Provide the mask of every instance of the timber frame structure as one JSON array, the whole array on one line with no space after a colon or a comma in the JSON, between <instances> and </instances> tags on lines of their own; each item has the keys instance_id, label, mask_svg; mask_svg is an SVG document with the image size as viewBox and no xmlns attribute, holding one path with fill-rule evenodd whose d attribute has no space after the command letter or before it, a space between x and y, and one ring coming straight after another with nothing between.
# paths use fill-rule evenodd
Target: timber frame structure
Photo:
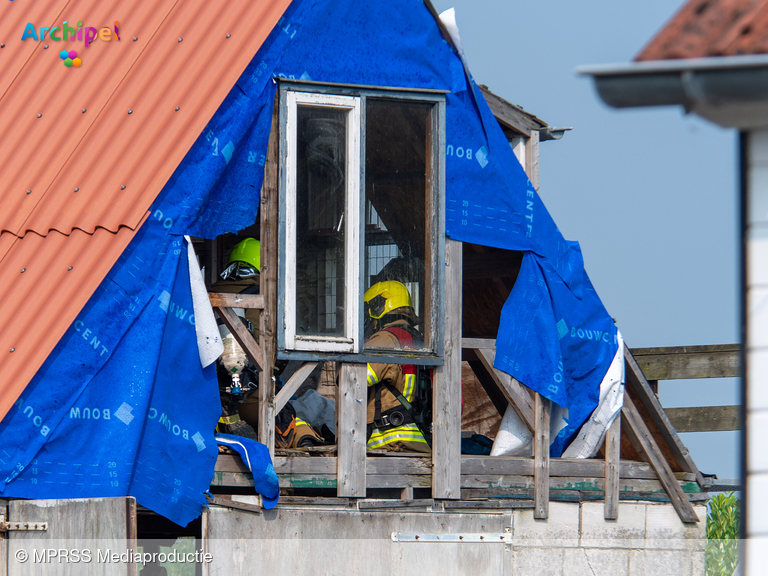
<instances>
[{"instance_id":1,"label":"timber frame structure","mask_svg":"<svg viewBox=\"0 0 768 576\"><path fill-rule=\"evenodd\" d=\"M350 506L359 509L440 507L444 509L534 508L534 518L547 519L550 500L604 500L605 519L618 519L619 499L670 501L683 522L699 522L691 502L707 500L712 478L701 475L656 396L658 379L681 377L671 373L653 376L649 382L643 372L665 355L663 349L638 351L637 357L625 346L626 386L623 411L607 432L601 458L588 459L549 459L550 402L494 367L495 341L487 336L499 326L491 313L490 327L467 329L467 282L482 280L505 300L519 271L520 259L518 253L492 250L445 239L445 301L443 365L435 368L433 378L433 437L431 458L420 454L385 453L365 449L367 393L366 364L342 363L339 370L336 404L336 450L326 448L299 453L275 453L274 418L317 365L317 361L305 362L276 395L272 374L276 359L278 319L278 228L279 166L277 120L274 115L260 205L261 275L259 295L210 293L211 304L260 371L258 439L269 448L284 493L280 502ZM467 362L500 415L511 405L534 436L533 457L461 456L461 374L463 361ZM547 125L482 88L483 93L537 189L539 132ZM236 456L224 453L219 456L212 488L219 494L214 503L243 508L223 495L254 485L246 468ZM713 355L736 357L737 349L709 346L697 377L726 376L735 371L732 361L712 360ZM260 309L260 333L258 342L238 319L232 307ZM414 490L429 491L429 498L414 498ZM385 492L388 499L373 498ZM393 490L401 496L392 500Z\"/></svg>"}]
</instances>

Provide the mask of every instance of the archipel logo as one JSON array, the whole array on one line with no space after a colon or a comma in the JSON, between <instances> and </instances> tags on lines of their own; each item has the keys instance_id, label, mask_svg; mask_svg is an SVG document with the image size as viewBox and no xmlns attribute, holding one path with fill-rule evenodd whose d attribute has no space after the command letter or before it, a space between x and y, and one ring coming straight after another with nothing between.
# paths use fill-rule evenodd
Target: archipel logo
<instances>
[{"instance_id":1,"label":"archipel logo","mask_svg":"<svg viewBox=\"0 0 768 576\"><path fill-rule=\"evenodd\" d=\"M60 52L60 56L64 61L64 65L67 67L79 67L82 63L80 58L77 57L77 51L68 51L64 50Z\"/></svg>"},{"instance_id":2,"label":"archipel logo","mask_svg":"<svg viewBox=\"0 0 768 576\"><path fill-rule=\"evenodd\" d=\"M93 42L98 39L104 42L115 40L120 41L119 30L119 22L115 20L113 29L105 26L100 29L93 27L83 27L83 21L77 21L78 29L68 26L68 21L63 21L61 26L46 27L42 26L37 28L31 23L27 24L21 39L25 41L29 38L39 41L46 41L46 33L51 41L65 41L72 40L83 41L86 49ZM62 50L59 55L64 61L66 67L78 67L82 64L81 59L77 57L77 52Z\"/></svg>"}]
</instances>

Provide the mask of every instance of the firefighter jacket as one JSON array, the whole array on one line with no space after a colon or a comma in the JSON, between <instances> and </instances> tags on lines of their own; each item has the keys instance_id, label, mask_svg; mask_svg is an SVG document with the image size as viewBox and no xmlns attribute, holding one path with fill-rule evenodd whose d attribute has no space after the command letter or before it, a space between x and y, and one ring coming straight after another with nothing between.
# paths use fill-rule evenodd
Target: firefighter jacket
<instances>
[{"instance_id":1,"label":"firefighter jacket","mask_svg":"<svg viewBox=\"0 0 768 576\"><path fill-rule=\"evenodd\" d=\"M394 451L402 451L431 452L430 446L406 409L385 384L389 384L409 402L413 402L416 391L416 367L407 365L376 363L368 363L367 368L368 400L367 411L367 422L371 431L367 444L368 449L384 449ZM399 321L387 325L368 340L366 347L400 349L406 343L400 340L411 337L403 327L398 327ZM405 418L405 422L398 426L390 424L389 419L396 412ZM380 399L380 414L384 417L376 421L376 400L377 392Z\"/></svg>"}]
</instances>

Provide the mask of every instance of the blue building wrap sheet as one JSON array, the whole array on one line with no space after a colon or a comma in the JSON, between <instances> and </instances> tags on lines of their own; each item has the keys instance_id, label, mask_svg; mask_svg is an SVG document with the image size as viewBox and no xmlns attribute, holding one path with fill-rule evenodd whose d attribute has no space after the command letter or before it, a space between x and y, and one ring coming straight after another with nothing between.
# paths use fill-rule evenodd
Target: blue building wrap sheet
<instances>
[{"instance_id":1,"label":"blue building wrap sheet","mask_svg":"<svg viewBox=\"0 0 768 576\"><path fill-rule=\"evenodd\" d=\"M363 85L448 90L446 105L446 233L455 240L526 252L519 278L503 310L497 342L496 366L569 411L568 422L552 444L552 456L558 456L597 404L599 385L617 350L616 329L588 280L578 243L565 241L514 155L506 139L452 46L444 40L434 19L421 0L354 2L347 0L294 0L158 197L145 224L0 425L0 496L10 497L59 498L134 495L139 502L183 526L200 514L212 476L217 450L213 432L220 410L214 366L201 367L196 345L183 234L209 238L249 226L256 220L278 77Z\"/></svg>"}]
</instances>

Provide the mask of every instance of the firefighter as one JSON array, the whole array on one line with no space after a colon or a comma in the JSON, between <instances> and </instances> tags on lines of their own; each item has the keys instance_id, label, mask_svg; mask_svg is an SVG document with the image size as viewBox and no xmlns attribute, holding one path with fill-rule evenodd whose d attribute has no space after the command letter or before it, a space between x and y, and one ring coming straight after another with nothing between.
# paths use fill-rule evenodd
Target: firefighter
<instances>
[{"instance_id":1,"label":"firefighter","mask_svg":"<svg viewBox=\"0 0 768 576\"><path fill-rule=\"evenodd\" d=\"M367 415L368 448L395 451L422 452L428 453L432 450L425 436L425 422L418 423L418 410L416 406L418 381L416 367L412 365L369 363L367 367L368 398ZM420 341L421 337L415 329L418 319L412 306L409 292L402 283L395 281L387 281L374 284L364 294L366 310L366 334L372 333L366 344L367 348L393 349L414 348L414 340Z\"/></svg>"}]
</instances>

